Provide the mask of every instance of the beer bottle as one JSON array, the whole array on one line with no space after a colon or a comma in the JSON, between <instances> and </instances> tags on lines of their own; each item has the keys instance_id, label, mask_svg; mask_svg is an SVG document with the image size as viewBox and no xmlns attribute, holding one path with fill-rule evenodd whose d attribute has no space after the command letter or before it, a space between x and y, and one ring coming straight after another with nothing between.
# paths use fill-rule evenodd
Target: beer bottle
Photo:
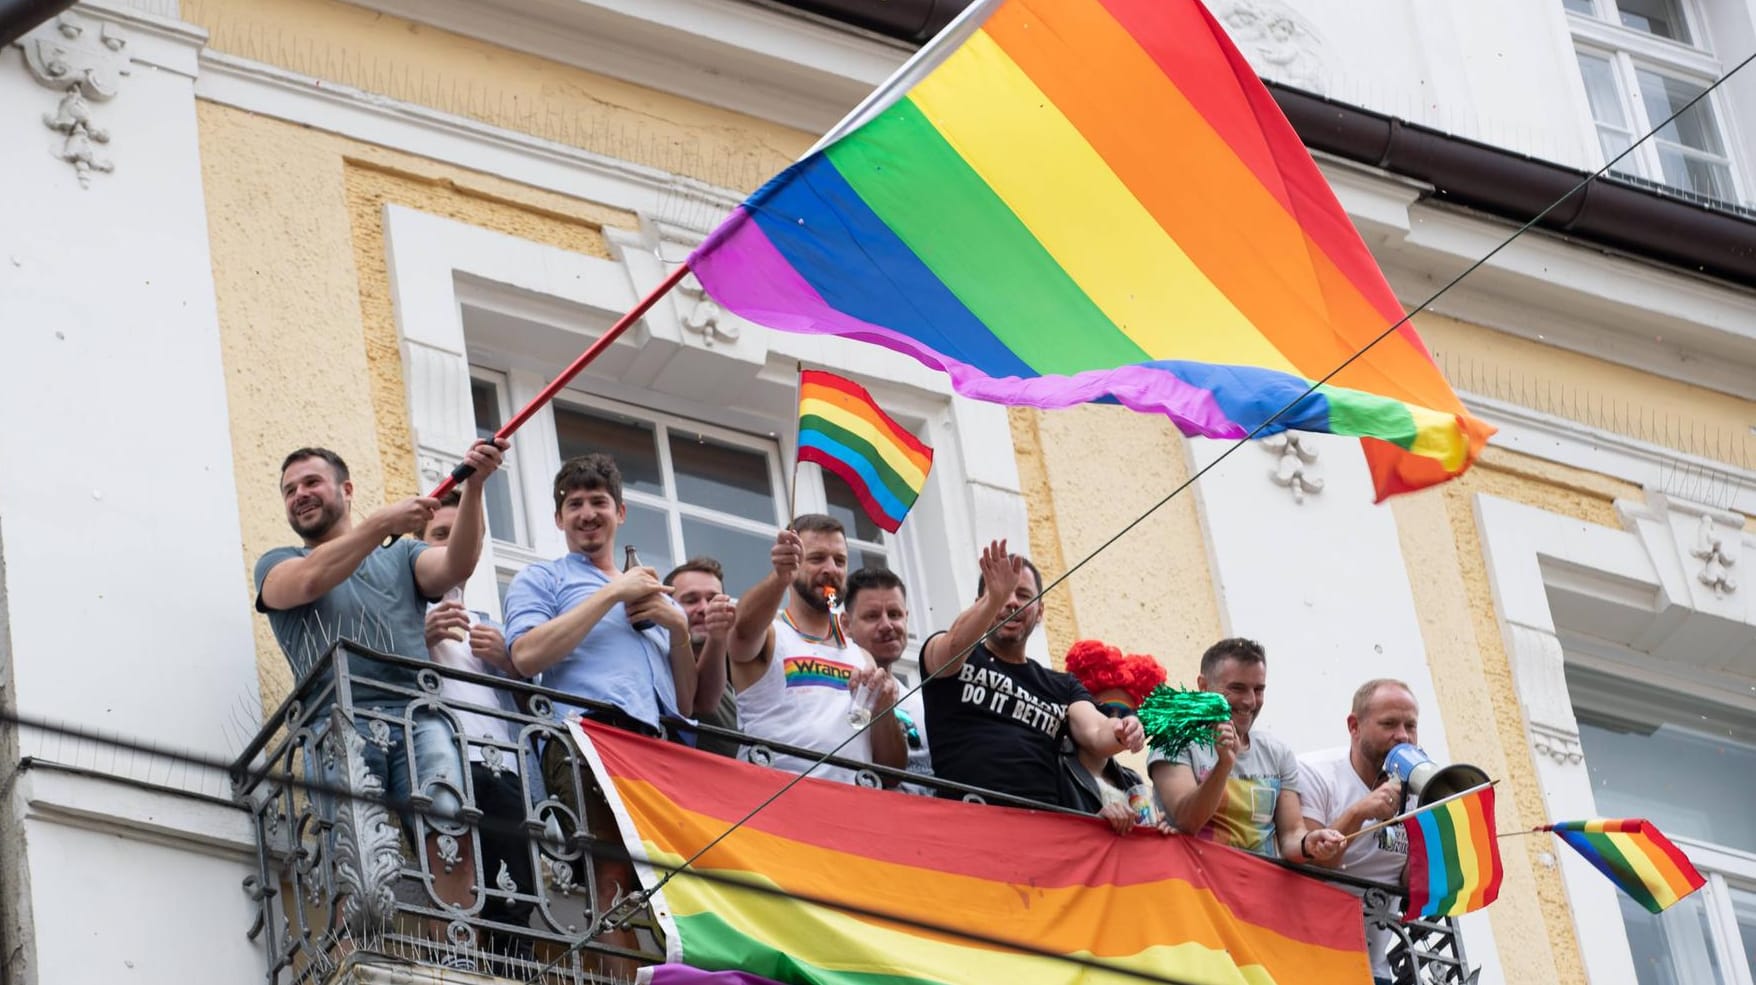
<instances>
[{"instance_id":1,"label":"beer bottle","mask_svg":"<svg viewBox=\"0 0 1756 985\"><path fill-rule=\"evenodd\" d=\"M626 572L640 566L640 560L635 546L630 544L625 546L625 563L622 571ZM633 622L633 627L637 632L642 632L655 626L655 622L649 619L641 619Z\"/></svg>"}]
</instances>

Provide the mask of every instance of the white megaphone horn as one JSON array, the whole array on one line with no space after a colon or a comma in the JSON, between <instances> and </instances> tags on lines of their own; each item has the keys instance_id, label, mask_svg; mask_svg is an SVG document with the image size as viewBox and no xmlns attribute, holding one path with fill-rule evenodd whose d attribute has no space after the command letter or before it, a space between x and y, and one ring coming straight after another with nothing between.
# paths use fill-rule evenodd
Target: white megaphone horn
<instances>
[{"instance_id":1,"label":"white megaphone horn","mask_svg":"<svg viewBox=\"0 0 1756 985\"><path fill-rule=\"evenodd\" d=\"M1419 747L1409 743L1402 743L1394 747L1387 756L1383 768L1386 774L1400 779L1406 790L1415 796L1418 808L1491 782L1486 773L1474 765L1459 763L1443 766L1436 763Z\"/></svg>"}]
</instances>

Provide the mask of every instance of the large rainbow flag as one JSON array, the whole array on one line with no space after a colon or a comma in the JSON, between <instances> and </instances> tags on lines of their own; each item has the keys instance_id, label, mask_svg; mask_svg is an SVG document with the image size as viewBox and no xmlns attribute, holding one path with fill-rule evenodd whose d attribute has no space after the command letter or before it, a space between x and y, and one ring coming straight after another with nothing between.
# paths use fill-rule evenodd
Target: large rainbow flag
<instances>
[{"instance_id":1,"label":"large rainbow flag","mask_svg":"<svg viewBox=\"0 0 1756 985\"><path fill-rule=\"evenodd\" d=\"M1552 831L1649 912L1659 913L1702 887L1706 882L1684 853L1648 821L1641 819L1593 819L1559 822L1537 829Z\"/></svg>"},{"instance_id":2,"label":"large rainbow flag","mask_svg":"<svg viewBox=\"0 0 1756 985\"><path fill-rule=\"evenodd\" d=\"M1358 900L1332 887L1231 849L1145 831L1120 839L1095 818L923 798L806 778L665 885L652 904L665 929L669 965L642 972L642 982L756 985L992 985L995 981L1037 985L1125 985L1141 978L1077 963L1095 961L1194 985L1353 985L1370 979ZM644 885L706 845L793 777L587 722L573 731L609 798ZM699 972L743 972L711 978Z\"/></svg>"},{"instance_id":3,"label":"large rainbow flag","mask_svg":"<svg viewBox=\"0 0 1756 985\"><path fill-rule=\"evenodd\" d=\"M697 278L722 305L745 318L780 330L843 336L890 347L949 374L955 391L977 399L1050 408L1100 400L1169 416L1186 434L1238 439L1267 420L1405 315L1376 263L1284 115L1213 17L1195 0L983 0L992 10L975 33L887 109L772 179L737 209L689 259ZM1456 477L1476 459L1494 428L1468 415L1411 326L1404 325L1260 433L1294 429L1361 437L1380 499Z\"/></svg>"},{"instance_id":4,"label":"large rainbow flag","mask_svg":"<svg viewBox=\"0 0 1756 985\"><path fill-rule=\"evenodd\" d=\"M1493 786L1488 784L1412 814L1402 821L1408 840L1408 895L1403 921L1458 915L1485 907L1497 899L1503 877L1495 824Z\"/></svg>"}]
</instances>

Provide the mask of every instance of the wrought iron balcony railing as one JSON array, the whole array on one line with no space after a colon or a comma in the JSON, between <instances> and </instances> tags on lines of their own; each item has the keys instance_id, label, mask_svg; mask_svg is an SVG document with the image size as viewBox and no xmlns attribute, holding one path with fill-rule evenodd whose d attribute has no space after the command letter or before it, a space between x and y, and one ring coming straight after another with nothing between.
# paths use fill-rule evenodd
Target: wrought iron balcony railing
<instances>
[{"instance_id":1,"label":"wrought iron balcony railing","mask_svg":"<svg viewBox=\"0 0 1756 985\"><path fill-rule=\"evenodd\" d=\"M627 968L664 959L659 927L644 908L624 920L623 886L599 892L592 857L625 858L624 847L595 841L587 831L584 795L578 788L563 797L545 788L540 764L545 746L555 741L570 770L582 767L553 711L556 704L594 706L562 692L379 653L343 640L312 668L233 765L234 793L252 814L257 833L257 871L244 885L258 909L250 937L264 946L270 985L301 985L335 980L353 963L394 962L468 969L517 981L571 982L626 981ZM1398 890L1326 870L1294 866L1310 876L1346 886L1362 896L1365 921L1392 934L1390 960L1396 985L1470 985L1474 980L1454 921L1401 923ZM432 784L439 797L420 792L413 764L390 754L413 747L422 719L438 715L459 758L473 764L459 779ZM855 761L833 760L870 787L901 780L974 801L1058 811L1062 808ZM692 727L749 746L757 763L783 752L815 758L815 753L720 728ZM449 900L440 888L447 872L467 871L471 890ZM627 933L580 940L612 911ZM415 791L401 802L385 794L385 759L398 786Z\"/></svg>"}]
</instances>

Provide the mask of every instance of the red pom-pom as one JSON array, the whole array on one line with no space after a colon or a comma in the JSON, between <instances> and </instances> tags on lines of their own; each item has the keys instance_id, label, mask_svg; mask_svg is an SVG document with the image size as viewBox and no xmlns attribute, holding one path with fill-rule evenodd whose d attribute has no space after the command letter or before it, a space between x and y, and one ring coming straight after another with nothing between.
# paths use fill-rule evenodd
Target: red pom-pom
<instances>
[{"instance_id":1,"label":"red pom-pom","mask_svg":"<svg viewBox=\"0 0 1756 985\"><path fill-rule=\"evenodd\" d=\"M1152 656L1143 654L1129 654L1122 660L1122 671L1127 683L1123 686L1138 707L1155 688L1167 681L1167 672Z\"/></svg>"},{"instance_id":2,"label":"red pom-pom","mask_svg":"<svg viewBox=\"0 0 1756 985\"><path fill-rule=\"evenodd\" d=\"M1106 690L1119 689L1130 692L1129 678L1123 667L1124 658L1120 649L1096 640L1082 640L1075 643L1066 654L1066 670L1074 676L1094 695Z\"/></svg>"}]
</instances>

